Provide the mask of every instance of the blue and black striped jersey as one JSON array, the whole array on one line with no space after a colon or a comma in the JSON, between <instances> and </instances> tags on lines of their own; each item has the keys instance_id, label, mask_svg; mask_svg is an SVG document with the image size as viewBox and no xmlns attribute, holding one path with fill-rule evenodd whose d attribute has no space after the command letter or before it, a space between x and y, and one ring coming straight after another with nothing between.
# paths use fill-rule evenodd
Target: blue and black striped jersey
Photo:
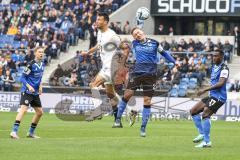
<instances>
[{"instance_id":1,"label":"blue and black striped jersey","mask_svg":"<svg viewBox=\"0 0 240 160\"><path fill-rule=\"evenodd\" d=\"M229 75L229 69L226 64L222 63L219 65L213 65L212 69L211 78L211 86L213 86L217 84L219 82L220 78L224 78L228 79ZM226 83L221 87L221 88L213 90L210 90L210 96L214 97L223 102L226 102L227 98Z\"/></svg>"},{"instance_id":2,"label":"blue and black striped jersey","mask_svg":"<svg viewBox=\"0 0 240 160\"><path fill-rule=\"evenodd\" d=\"M21 78L22 85L21 92L24 92L30 94L38 95L39 93L39 87L41 83L42 78L44 70L44 63L42 62L37 63L35 60L33 60L28 64L27 64L26 68L25 68ZM30 92L27 87L27 83L28 84L34 88L35 92L33 93Z\"/></svg>"}]
</instances>

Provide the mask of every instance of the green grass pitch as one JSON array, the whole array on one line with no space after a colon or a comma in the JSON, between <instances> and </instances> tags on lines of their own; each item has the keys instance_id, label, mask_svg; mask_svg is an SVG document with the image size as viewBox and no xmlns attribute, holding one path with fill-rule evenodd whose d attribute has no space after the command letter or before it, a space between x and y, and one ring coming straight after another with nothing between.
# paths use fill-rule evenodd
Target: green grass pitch
<instances>
[{"instance_id":1,"label":"green grass pitch","mask_svg":"<svg viewBox=\"0 0 240 160\"><path fill-rule=\"evenodd\" d=\"M147 131L147 137L143 138L139 137L139 132L140 122L138 122L132 127L128 127L128 123L124 121L124 128L120 129L112 129L112 117L108 117L92 122L68 122L57 119L55 115L45 114L37 129L37 134L43 138L39 139L27 139L25 136L31 120L32 114L27 114L21 124L19 135L22 138L18 140L13 140L8 137L15 118L16 113L0 113L0 160L25 160L29 159L40 160L124 160L184 160L240 160L240 127L239 122L224 122L222 121L212 122L212 139L213 147L205 149L198 149L193 146L192 140L197 133L191 121L151 121L148 126Z\"/></svg>"}]
</instances>

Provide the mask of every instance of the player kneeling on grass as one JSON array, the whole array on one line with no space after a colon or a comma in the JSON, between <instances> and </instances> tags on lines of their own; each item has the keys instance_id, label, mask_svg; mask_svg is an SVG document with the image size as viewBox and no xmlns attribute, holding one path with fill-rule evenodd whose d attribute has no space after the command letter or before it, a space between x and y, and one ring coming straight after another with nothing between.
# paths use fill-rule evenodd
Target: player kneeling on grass
<instances>
[{"instance_id":1,"label":"player kneeling on grass","mask_svg":"<svg viewBox=\"0 0 240 160\"><path fill-rule=\"evenodd\" d=\"M168 60L171 62L175 63L174 59L171 55L164 51L157 41L152 39L147 38L142 30L136 27L132 31L131 33L134 39L132 45L133 54L135 57L135 63L132 69L130 69L129 78L127 88L124 93L122 100L118 104L118 111L116 120L112 128L122 128L121 118L124 111L126 107L128 102L133 95L136 89L142 86L143 88L144 100L144 104L142 114L142 123L140 131L140 135L145 138L146 134L145 131L148 120L150 116L151 108L151 100L154 92L153 87L156 81L157 65L158 60L157 55L158 52Z\"/></svg>"},{"instance_id":2,"label":"player kneeling on grass","mask_svg":"<svg viewBox=\"0 0 240 160\"><path fill-rule=\"evenodd\" d=\"M43 113L42 107L39 95L43 94L42 93L42 91L41 80L43 75L44 67L42 60L44 53L44 49L41 47L36 47L34 53L35 51L35 59L28 64L25 69L23 73L21 78L22 86L21 91L20 110L16 117L15 123L14 123L12 131L10 134L11 138L15 139L19 139L18 135L17 134L20 124L21 121L24 115L27 111L30 103L31 107L32 106L35 111L35 115L33 116L32 123L28 132L27 137L32 138L41 138L34 134L34 132L41 117Z\"/></svg>"},{"instance_id":3,"label":"player kneeling on grass","mask_svg":"<svg viewBox=\"0 0 240 160\"><path fill-rule=\"evenodd\" d=\"M210 91L209 96L204 98L194 106L193 107L190 111L193 121L195 125L198 130L199 134L193 141L195 143L201 142L201 144L194 146L198 148L211 147L210 135L210 131L211 125L210 118L214 112L215 114L219 108L225 103L227 99L226 84L229 74L229 70L226 64L224 64L223 57L224 59L224 54L222 50L216 49L214 54L213 57L213 62L214 64L212 68L211 77L211 86L203 90L198 92L198 96L199 96L208 91ZM201 119L200 113L203 112L202 114L202 118Z\"/></svg>"}]
</instances>

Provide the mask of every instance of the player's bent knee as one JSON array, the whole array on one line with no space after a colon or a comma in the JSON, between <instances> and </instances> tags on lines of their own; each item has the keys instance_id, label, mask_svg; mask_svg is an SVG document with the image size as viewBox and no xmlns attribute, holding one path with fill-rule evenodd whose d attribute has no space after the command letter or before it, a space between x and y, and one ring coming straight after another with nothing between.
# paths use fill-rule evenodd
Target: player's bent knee
<instances>
[{"instance_id":1,"label":"player's bent knee","mask_svg":"<svg viewBox=\"0 0 240 160\"><path fill-rule=\"evenodd\" d=\"M151 105L151 97L144 97L144 105Z\"/></svg>"},{"instance_id":2,"label":"player's bent knee","mask_svg":"<svg viewBox=\"0 0 240 160\"><path fill-rule=\"evenodd\" d=\"M203 114L202 115L202 119L210 118L213 113L209 108L204 108Z\"/></svg>"},{"instance_id":3,"label":"player's bent knee","mask_svg":"<svg viewBox=\"0 0 240 160\"><path fill-rule=\"evenodd\" d=\"M194 109L190 109L190 115L193 116L197 115L198 114Z\"/></svg>"},{"instance_id":4,"label":"player's bent knee","mask_svg":"<svg viewBox=\"0 0 240 160\"><path fill-rule=\"evenodd\" d=\"M40 117L43 115L43 110L38 110L37 112L36 110L36 115Z\"/></svg>"},{"instance_id":5,"label":"player's bent knee","mask_svg":"<svg viewBox=\"0 0 240 160\"><path fill-rule=\"evenodd\" d=\"M20 109L21 114L22 113L26 113L28 109L28 107L24 105L22 105Z\"/></svg>"},{"instance_id":6,"label":"player's bent knee","mask_svg":"<svg viewBox=\"0 0 240 160\"><path fill-rule=\"evenodd\" d=\"M125 96L123 96L125 100L129 101L132 96L134 95L134 91L127 89L126 91L125 89L124 95Z\"/></svg>"}]
</instances>

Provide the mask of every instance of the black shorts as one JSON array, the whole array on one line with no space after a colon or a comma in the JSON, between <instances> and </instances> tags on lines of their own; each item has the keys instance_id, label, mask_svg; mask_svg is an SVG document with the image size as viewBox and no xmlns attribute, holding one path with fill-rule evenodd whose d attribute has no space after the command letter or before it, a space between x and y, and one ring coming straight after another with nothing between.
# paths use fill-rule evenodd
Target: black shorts
<instances>
[{"instance_id":1,"label":"black shorts","mask_svg":"<svg viewBox=\"0 0 240 160\"><path fill-rule=\"evenodd\" d=\"M217 112L220 107L225 103L221 101L216 98L212 97L206 97L201 100L201 101L206 104L209 109L215 113Z\"/></svg>"},{"instance_id":2,"label":"black shorts","mask_svg":"<svg viewBox=\"0 0 240 160\"><path fill-rule=\"evenodd\" d=\"M42 107L41 102L39 95L34 95L22 92L21 94L20 105L24 105L29 106L29 104L33 107Z\"/></svg>"},{"instance_id":3,"label":"black shorts","mask_svg":"<svg viewBox=\"0 0 240 160\"><path fill-rule=\"evenodd\" d=\"M156 75L143 75L135 76L137 75L131 76L133 75L129 76L128 84L127 85L127 89L134 90L136 90L142 88L143 90L143 95L145 96L152 97L154 93L153 86L156 82Z\"/></svg>"}]
</instances>

